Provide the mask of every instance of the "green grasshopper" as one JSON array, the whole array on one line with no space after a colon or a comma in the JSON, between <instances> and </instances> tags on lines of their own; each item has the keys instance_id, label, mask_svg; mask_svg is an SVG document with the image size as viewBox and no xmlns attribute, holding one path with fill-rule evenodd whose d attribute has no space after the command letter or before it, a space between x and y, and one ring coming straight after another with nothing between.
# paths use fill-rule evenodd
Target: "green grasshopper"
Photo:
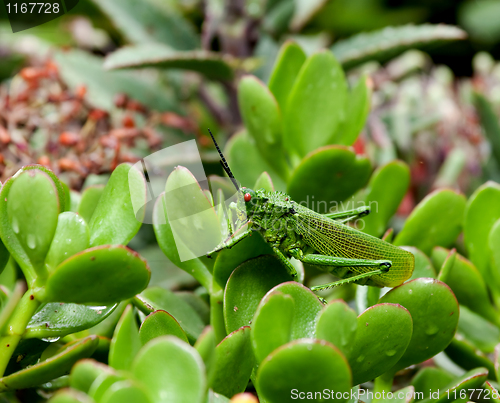
<instances>
[{"instance_id":1,"label":"green grasshopper","mask_svg":"<svg viewBox=\"0 0 500 403\"><path fill-rule=\"evenodd\" d=\"M286 268L293 279L297 280L297 271L288 259L292 257L306 264L316 265L342 279L332 283L311 287L313 291L323 290L348 283L352 283L382 287L393 287L401 284L411 276L414 268L414 258L413 254L380 239L361 232L343 223L364 216L370 212L368 206L337 213L319 214L295 202L284 192L267 192L263 190L253 190L239 186L210 130L210 134L220 156L222 167L236 188L238 196L236 203L231 203L230 208L235 210L238 218L237 227L248 224L248 230L236 235L232 234L213 250L207 253L208 257L223 249L230 248L257 230L265 241L271 245L276 255Z\"/></svg>"}]
</instances>

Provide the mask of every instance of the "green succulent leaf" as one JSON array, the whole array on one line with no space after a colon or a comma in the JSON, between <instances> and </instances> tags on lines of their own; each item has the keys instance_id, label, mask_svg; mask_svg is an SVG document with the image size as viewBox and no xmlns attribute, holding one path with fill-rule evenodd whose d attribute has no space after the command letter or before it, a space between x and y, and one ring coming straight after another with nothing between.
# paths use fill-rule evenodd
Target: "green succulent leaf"
<instances>
[{"instance_id":1,"label":"green succulent leaf","mask_svg":"<svg viewBox=\"0 0 500 403\"><path fill-rule=\"evenodd\" d=\"M464 337L478 348L485 353L493 353L500 337L500 329L496 326L483 318L466 307L461 305L460 308L460 314L457 333Z\"/></svg>"},{"instance_id":2,"label":"green succulent leaf","mask_svg":"<svg viewBox=\"0 0 500 403\"><path fill-rule=\"evenodd\" d=\"M286 41L282 46L278 55L271 75L269 81L269 89L273 94L282 112L285 110L290 92L300 71L300 70L306 59L306 55L299 45L292 41Z\"/></svg>"},{"instance_id":3,"label":"green succulent leaf","mask_svg":"<svg viewBox=\"0 0 500 403\"><path fill-rule=\"evenodd\" d=\"M316 338L328 341L334 345L348 358L351 354L354 346L353 341L355 339L358 322L357 314L342 300L334 300L324 307L317 318L316 329Z\"/></svg>"},{"instance_id":4,"label":"green succulent leaf","mask_svg":"<svg viewBox=\"0 0 500 403\"><path fill-rule=\"evenodd\" d=\"M71 389L61 389L52 396L49 401L51 403L95 403L94 400L87 395L79 391Z\"/></svg>"},{"instance_id":5,"label":"green succulent leaf","mask_svg":"<svg viewBox=\"0 0 500 403\"><path fill-rule=\"evenodd\" d=\"M134 362L132 369L134 376L146 386L155 403L169 403L174 401L178 403L203 403L205 398L207 381L203 361L195 349L174 336L163 336L154 339L149 342L141 349Z\"/></svg>"},{"instance_id":6,"label":"green succulent leaf","mask_svg":"<svg viewBox=\"0 0 500 403\"><path fill-rule=\"evenodd\" d=\"M418 249L414 247L403 247L401 248L410 252L414 255L415 259L415 264L413 274L409 280L413 280L417 278L421 278L425 277L430 278L436 278L436 271L431 260L423 252Z\"/></svg>"},{"instance_id":7,"label":"green succulent leaf","mask_svg":"<svg viewBox=\"0 0 500 403\"><path fill-rule=\"evenodd\" d=\"M70 371L71 368L79 359L89 357L96 349L99 341L97 336L91 336L78 340L62 347L55 355L43 361L7 376L0 378L0 391L19 389L24 389L36 386L66 374Z\"/></svg>"},{"instance_id":8,"label":"green succulent leaf","mask_svg":"<svg viewBox=\"0 0 500 403\"><path fill-rule=\"evenodd\" d=\"M120 373L103 373L98 376L92 384L90 388L88 393L90 397L94 399L95 402L100 402L104 395L112 386L118 382L126 380L129 378L129 375L124 372Z\"/></svg>"},{"instance_id":9,"label":"green succulent leaf","mask_svg":"<svg viewBox=\"0 0 500 403\"><path fill-rule=\"evenodd\" d=\"M85 249L89 246L89 238L90 236L88 227L85 221L75 213L71 212L64 212L59 215L56 230L51 244L45 260L46 266L50 274L61 262Z\"/></svg>"},{"instance_id":10,"label":"green succulent leaf","mask_svg":"<svg viewBox=\"0 0 500 403\"><path fill-rule=\"evenodd\" d=\"M37 312L31 318L26 328L23 338L27 339L32 338L49 338L60 337L93 327L108 317L115 309L117 305L103 306L92 306L67 303L48 303L40 306Z\"/></svg>"},{"instance_id":11,"label":"green succulent leaf","mask_svg":"<svg viewBox=\"0 0 500 403\"><path fill-rule=\"evenodd\" d=\"M467 35L462 29L454 26L439 24L440 25L423 24L418 26L412 25L408 25L397 27L388 27L373 32L357 34L347 39L336 42L331 48L333 52L343 66L348 69L365 62L369 60L377 60L383 62L411 48L418 48L425 45L456 40L465 39Z\"/></svg>"},{"instance_id":12,"label":"green succulent leaf","mask_svg":"<svg viewBox=\"0 0 500 403\"><path fill-rule=\"evenodd\" d=\"M303 157L313 150L331 143L345 118L345 105L347 97L347 85L342 68L331 52L325 50L314 54L306 60L301 68L289 95L285 110L283 111L284 133L284 144L287 151L294 156Z\"/></svg>"},{"instance_id":13,"label":"green succulent leaf","mask_svg":"<svg viewBox=\"0 0 500 403\"><path fill-rule=\"evenodd\" d=\"M257 148L261 154L283 179L286 180L288 176L288 166L282 146L282 121L281 112L277 102L270 90L256 77L248 75L243 77L239 83L238 88L238 102L243 121L248 133L254 140Z\"/></svg>"},{"instance_id":14,"label":"green succulent leaf","mask_svg":"<svg viewBox=\"0 0 500 403\"><path fill-rule=\"evenodd\" d=\"M88 223L90 223L92 216L104 190L104 185L95 185L87 188L83 191L80 202L78 206L78 214Z\"/></svg>"},{"instance_id":15,"label":"green succulent leaf","mask_svg":"<svg viewBox=\"0 0 500 403\"><path fill-rule=\"evenodd\" d=\"M425 278L420 278L405 283L391 290L380 299L379 303L387 303L400 304L410 312L413 323L413 333L407 349L401 358L390 371L394 373L401 369L424 361L432 357L444 349L451 341L458 325L459 309L457 301L453 293L447 285L437 280Z\"/></svg>"},{"instance_id":16,"label":"green succulent leaf","mask_svg":"<svg viewBox=\"0 0 500 403\"><path fill-rule=\"evenodd\" d=\"M407 219L403 228L394 241L395 246L409 245L414 246L429 255L433 247L438 246L449 247L455 240L461 231L463 223L463 218L466 200L464 196L451 190L446 189L435 191L426 196L415 208Z\"/></svg>"},{"instance_id":17,"label":"green succulent leaf","mask_svg":"<svg viewBox=\"0 0 500 403\"><path fill-rule=\"evenodd\" d=\"M491 146L493 156L498 164L500 162L500 126L497 114L493 106L484 95L474 92L474 103L478 111L482 126Z\"/></svg>"},{"instance_id":18,"label":"green succulent leaf","mask_svg":"<svg viewBox=\"0 0 500 403\"><path fill-rule=\"evenodd\" d=\"M270 176L267 172L263 172L258 178L255 184L252 189L257 190L262 189L268 192L275 192L275 190L274 186L272 182L272 178Z\"/></svg>"},{"instance_id":19,"label":"green succulent leaf","mask_svg":"<svg viewBox=\"0 0 500 403\"><path fill-rule=\"evenodd\" d=\"M231 333L243 326L248 326L253 319L256 310L261 300L268 291L278 284L291 280L290 276L285 268L275 255L264 255L246 261L236 268L231 275L226 285L224 292L224 319L227 333Z\"/></svg>"},{"instance_id":20,"label":"green succulent leaf","mask_svg":"<svg viewBox=\"0 0 500 403\"><path fill-rule=\"evenodd\" d=\"M446 347L445 352L448 357L462 368L469 370L479 367L483 367L488 368L489 378L495 380L495 370L493 362L480 350L470 341L456 335L450 344Z\"/></svg>"},{"instance_id":21,"label":"green succulent leaf","mask_svg":"<svg viewBox=\"0 0 500 403\"><path fill-rule=\"evenodd\" d=\"M166 335L173 335L186 342L189 342L186 334L174 317L167 312L162 310L157 310L146 317L141 325L139 332L140 341L143 345L154 338Z\"/></svg>"},{"instance_id":22,"label":"green succulent leaf","mask_svg":"<svg viewBox=\"0 0 500 403\"><path fill-rule=\"evenodd\" d=\"M413 378L411 382L415 389L416 396L422 396L421 401L424 396L429 396L434 393L438 392L448 385L456 377L443 369L435 367L422 367Z\"/></svg>"},{"instance_id":23,"label":"green succulent leaf","mask_svg":"<svg viewBox=\"0 0 500 403\"><path fill-rule=\"evenodd\" d=\"M210 385L214 392L230 397L245 390L255 363L250 336L250 327L246 326L233 332L227 336L219 343L215 349L215 366L214 375Z\"/></svg>"},{"instance_id":24,"label":"green succulent leaf","mask_svg":"<svg viewBox=\"0 0 500 403\"><path fill-rule=\"evenodd\" d=\"M91 359L82 359L73 366L69 378L69 384L71 388L86 393L88 392L93 382L103 373L116 373L111 367Z\"/></svg>"},{"instance_id":25,"label":"green succulent leaf","mask_svg":"<svg viewBox=\"0 0 500 403\"><path fill-rule=\"evenodd\" d=\"M146 263L138 254L123 246L101 246L88 249L73 256L60 264L47 280L45 290L40 291L38 297L45 302L65 302L95 304L110 304L132 297L143 290L148 284L150 277L150 272Z\"/></svg>"},{"instance_id":26,"label":"green succulent leaf","mask_svg":"<svg viewBox=\"0 0 500 403\"><path fill-rule=\"evenodd\" d=\"M373 379L383 374L396 364L406 351L412 337L412 318L408 310L397 304L383 303L372 306L359 315L357 328L351 352L348 359L353 375L353 384L359 384Z\"/></svg>"},{"instance_id":27,"label":"green succulent leaf","mask_svg":"<svg viewBox=\"0 0 500 403\"><path fill-rule=\"evenodd\" d=\"M410 182L410 172L408 167L403 161L393 161L375 170L366 189L365 203L371 210L370 214L363 218L364 227L362 231L371 235L379 237L383 235L390 219L396 212L408 189Z\"/></svg>"},{"instance_id":28,"label":"green succulent leaf","mask_svg":"<svg viewBox=\"0 0 500 403\"><path fill-rule=\"evenodd\" d=\"M343 396L348 395L351 388L351 371L345 358L336 347L325 341L321 340L302 339L293 341L277 349L262 362L257 372L256 387L259 394L269 403L281 403L294 402L299 397L298 392L327 390L334 394L339 393ZM293 400L293 391L297 392L297 397ZM349 400L340 398L339 403ZM314 398L314 392L311 392Z\"/></svg>"},{"instance_id":29,"label":"green succulent leaf","mask_svg":"<svg viewBox=\"0 0 500 403\"><path fill-rule=\"evenodd\" d=\"M142 292L138 297L148 305L151 307L152 311L162 310L168 312L176 320L187 336L188 340L192 343L194 343L203 331L204 324L197 312L185 301L171 291L156 287L151 287Z\"/></svg>"},{"instance_id":30,"label":"green succulent leaf","mask_svg":"<svg viewBox=\"0 0 500 403\"><path fill-rule=\"evenodd\" d=\"M121 244L125 245L135 236L141 225L141 217L136 217L134 210L134 206L143 206L146 202L146 187L143 175L136 169L126 164L120 164L113 172L96 206L89 224L90 236L90 246L98 246L108 244Z\"/></svg>"},{"instance_id":31,"label":"green succulent leaf","mask_svg":"<svg viewBox=\"0 0 500 403\"><path fill-rule=\"evenodd\" d=\"M231 65L226 58L222 57L219 53L201 50L180 51L158 43L148 43L135 46L129 46L123 47L107 55L105 59L103 67L109 70L131 68L144 68L151 67L163 69L181 69L195 71L209 78L224 80L230 80L234 74Z\"/></svg>"},{"instance_id":32,"label":"green succulent leaf","mask_svg":"<svg viewBox=\"0 0 500 403\"><path fill-rule=\"evenodd\" d=\"M111 367L117 370L129 370L134 359L141 346L141 342L137 325L134 310L132 306L128 305L122 315L115 329L113 337L110 345L108 362Z\"/></svg>"},{"instance_id":33,"label":"green succulent leaf","mask_svg":"<svg viewBox=\"0 0 500 403\"><path fill-rule=\"evenodd\" d=\"M288 185L288 192L294 201L302 204L311 209L324 214L331 209L338 211L343 207L341 203L367 184L370 177L371 167L369 160L364 157L358 156L349 148L342 146L326 146L313 152L306 157L294 171Z\"/></svg>"},{"instance_id":34,"label":"green succulent leaf","mask_svg":"<svg viewBox=\"0 0 500 403\"><path fill-rule=\"evenodd\" d=\"M141 385L136 382L129 380L123 380L115 383L108 388L99 401L101 403L121 403L125 402L130 403L153 403L150 393Z\"/></svg>"}]
</instances>

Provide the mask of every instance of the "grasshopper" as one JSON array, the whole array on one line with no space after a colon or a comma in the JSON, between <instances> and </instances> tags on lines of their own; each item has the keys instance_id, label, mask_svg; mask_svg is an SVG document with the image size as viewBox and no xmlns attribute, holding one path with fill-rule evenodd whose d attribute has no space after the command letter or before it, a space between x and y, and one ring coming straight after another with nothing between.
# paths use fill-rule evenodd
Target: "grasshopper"
<instances>
[{"instance_id":1,"label":"grasshopper","mask_svg":"<svg viewBox=\"0 0 500 403\"><path fill-rule=\"evenodd\" d=\"M268 192L264 190L254 190L239 186L210 130L209 132L221 158L221 165L237 190L237 203L231 203L230 208L236 211L237 218L237 227L248 224L248 230L235 235L230 232L229 237L207 254L208 257L223 249L230 248L257 230L265 241L271 245L275 254L286 268L294 280L298 278L296 270L288 259L292 257L304 263L318 266L340 278L339 281L312 287L311 291L318 291L349 283L382 287L393 287L401 284L411 276L414 268L414 258L413 254L380 239L364 233L344 223L366 215L370 212L369 208L364 206L356 209L337 213L319 214L291 200L290 196L282 192Z\"/></svg>"}]
</instances>

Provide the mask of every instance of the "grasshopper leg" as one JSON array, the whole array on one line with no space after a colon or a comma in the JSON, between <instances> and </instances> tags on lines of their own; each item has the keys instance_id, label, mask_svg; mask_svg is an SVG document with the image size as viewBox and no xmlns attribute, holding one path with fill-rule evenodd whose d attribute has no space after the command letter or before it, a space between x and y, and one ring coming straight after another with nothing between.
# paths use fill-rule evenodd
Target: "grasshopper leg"
<instances>
[{"instance_id":1,"label":"grasshopper leg","mask_svg":"<svg viewBox=\"0 0 500 403\"><path fill-rule=\"evenodd\" d=\"M353 219L362 217L368 215L370 212L370 207L366 206L362 206L355 209L345 211L341 212L331 213L324 214L325 217L336 220L339 219L343 221L341 222L349 221Z\"/></svg>"},{"instance_id":2,"label":"grasshopper leg","mask_svg":"<svg viewBox=\"0 0 500 403\"><path fill-rule=\"evenodd\" d=\"M206 255L209 259L215 253L223 249L229 249L231 248L239 242L251 235L252 235L253 231L251 229L235 236L231 237L225 240L220 244L213 250L209 252L208 251Z\"/></svg>"},{"instance_id":3,"label":"grasshopper leg","mask_svg":"<svg viewBox=\"0 0 500 403\"><path fill-rule=\"evenodd\" d=\"M273 246L273 249L275 253L280 260L286 268L289 273L294 281L297 281L298 277L298 274L295 268L280 250L275 246Z\"/></svg>"},{"instance_id":4,"label":"grasshopper leg","mask_svg":"<svg viewBox=\"0 0 500 403\"><path fill-rule=\"evenodd\" d=\"M312 291L318 291L327 289L342 285L377 275L385 273L389 270L392 265L391 261L385 260L373 260L355 259L312 254L304 255L300 249L291 249L290 254L304 263L338 268L361 267L372 268L373 270L346 278L338 281L323 285L316 286L311 288Z\"/></svg>"}]
</instances>

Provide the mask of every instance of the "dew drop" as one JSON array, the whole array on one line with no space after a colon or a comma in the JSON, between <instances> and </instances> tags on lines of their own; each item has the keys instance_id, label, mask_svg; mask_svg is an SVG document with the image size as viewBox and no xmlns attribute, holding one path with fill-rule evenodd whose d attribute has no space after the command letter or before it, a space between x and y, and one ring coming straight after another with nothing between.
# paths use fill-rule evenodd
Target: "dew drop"
<instances>
[{"instance_id":1,"label":"dew drop","mask_svg":"<svg viewBox=\"0 0 500 403\"><path fill-rule=\"evenodd\" d=\"M409 289L408 293L411 294L412 294L412 289Z\"/></svg>"},{"instance_id":2,"label":"dew drop","mask_svg":"<svg viewBox=\"0 0 500 403\"><path fill-rule=\"evenodd\" d=\"M428 327L425 333L430 336L431 336L437 333L439 330L437 326L432 326Z\"/></svg>"},{"instance_id":3,"label":"dew drop","mask_svg":"<svg viewBox=\"0 0 500 403\"><path fill-rule=\"evenodd\" d=\"M387 352L386 350L386 355L389 357L391 357L395 355L396 354L396 350L388 350Z\"/></svg>"},{"instance_id":4,"label":"dew drop","mask_svg":"<svg viewBox=\"0 0 500 403\"><path fill-rule=\"evenodd\" d=\"M36 245L36 239L34 234L28 234L26 242L27 242L27 246L31 249L35 249Z\"/></svg>"},{"instance_id":5,"label":"dew drop","mask_svg":"<svg viewBox=\"0 0 500 403\"><path fill-rule=\"evenodd\" d=\"M47 338L42 338L41 340L51 343L57 342L60 338L61 337L49 337Z\"/></svg>"},{"instance_id":6,"label":"dew drop","mask_svg":"<svg viewBox=\"0 0 500 403\"><path fill-rule=\"evenodd\" d=\"M14 233L18 234L19 232L19 226L18 222L16 218L13 218L12 221L12 228L14 232Z\"/></svg>"},{"instance_id":7,"label":"dew drop","mask_svg":"<svg viewBox=\"0 0 500 403\"><path fill-rule=\"evenodd\" d=\"M356 360L357 362L361 362L363 361L365 357L362 355L360 355Z\"/></svg>"}]
</instances>

